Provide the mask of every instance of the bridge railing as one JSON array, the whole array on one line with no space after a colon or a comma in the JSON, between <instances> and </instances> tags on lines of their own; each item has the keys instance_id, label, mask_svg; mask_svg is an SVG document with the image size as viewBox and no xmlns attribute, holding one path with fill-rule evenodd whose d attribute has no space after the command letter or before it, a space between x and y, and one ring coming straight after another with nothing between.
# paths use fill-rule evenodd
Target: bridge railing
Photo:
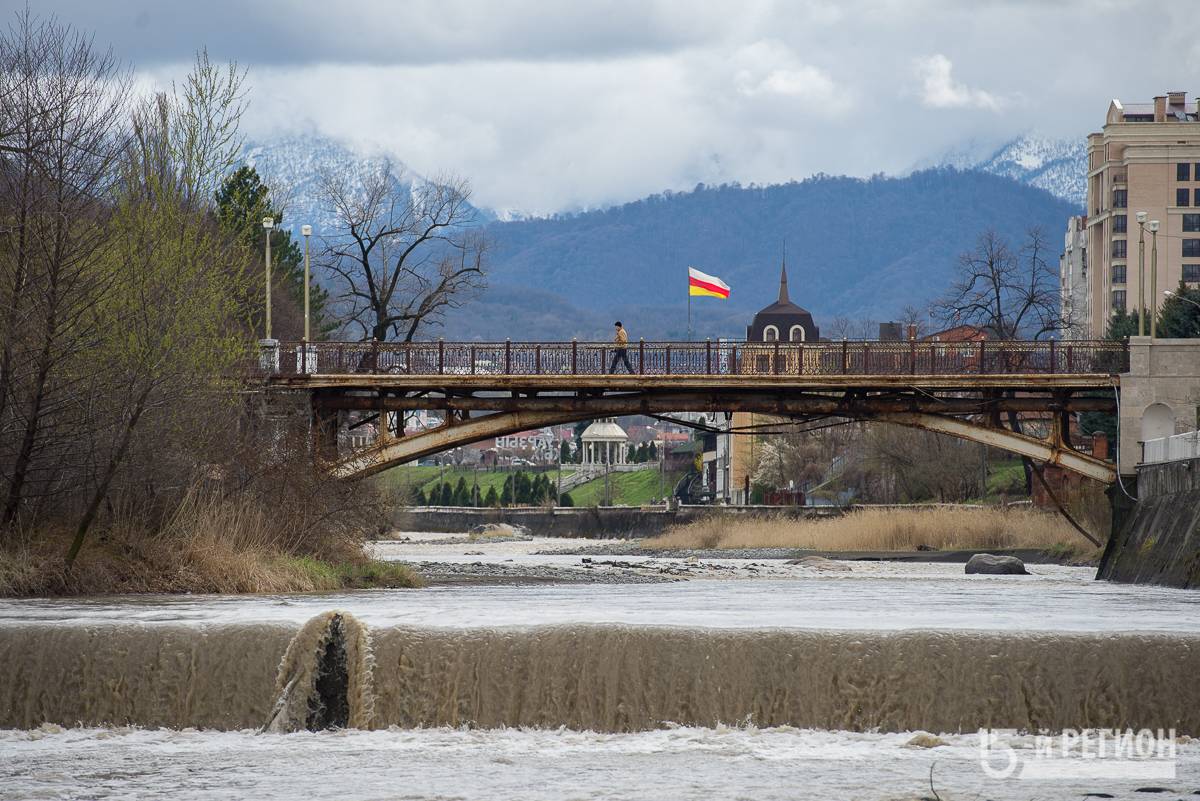
<instances>
[{"instance_id":1,"label":"bridge railing","mask_svg":"<svg viewBox=\"0 0 1200 801\"><path fill-rule=\"evenodd\" d=\"M578 342L350 342L280 343L277 352L263 353L259 369L276 376L354 374L435 375L597 375L615 371L646 375L797 375L820 376L859 375L946 375L1107 374L1128 371L1128 349L1124 343L1107 341L995 341L973 342L859 341L804 343L726 341L710 342L630 342L626 349L628 369L612 343Z\"/></svg>"}]
</instances>

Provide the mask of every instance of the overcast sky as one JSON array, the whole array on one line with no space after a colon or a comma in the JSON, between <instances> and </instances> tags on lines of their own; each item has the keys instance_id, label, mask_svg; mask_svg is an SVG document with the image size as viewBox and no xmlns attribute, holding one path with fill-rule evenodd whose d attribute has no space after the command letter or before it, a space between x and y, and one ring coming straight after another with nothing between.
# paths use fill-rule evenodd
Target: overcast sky
<instances>
[{"instance_id":1,"label":"overcast sky","mask_svg":"<svg viewBox=\"0 0 1200 801\"><path fill-rule=\"evenodd\" d=\"M362 146L384 148L419 173L458 172L473 181L478 203L495 208L545 212L624 201L665 189L689 189L698 182L779 182L820 173L861 175L902 172L964 146L998 143L1026 132L1073 138L1100 127L1109 99L1143 100L1169 89L1200 90L1200 20L1194 0L1154 3L1119 0L968 2L910 0L846 2L747 0L728 2L453 0L187 0L37 0L31 7L94 33L153 83L182 76L195 49L247 66L251 97L244 133L258 140L289 130L314 130ZM0 0L9 15L24 2Z\"/></svg>"}]
</instances>

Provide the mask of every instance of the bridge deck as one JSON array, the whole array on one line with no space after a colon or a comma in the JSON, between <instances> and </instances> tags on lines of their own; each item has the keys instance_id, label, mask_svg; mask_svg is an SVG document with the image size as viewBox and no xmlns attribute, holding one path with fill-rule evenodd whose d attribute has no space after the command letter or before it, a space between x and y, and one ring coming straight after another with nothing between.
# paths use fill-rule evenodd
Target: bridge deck
<instances>
[{"instance_id":1,"label":"bridge deck","mask_svg":"<svg viewBox=\"0 0 1200 801\"><path fill-rule=\"evenodd\" d=\"M947 389L1075 389L1113 386L1128 367L1128 351L1124 343L1103 341L973 342L839 342L835 343L629 342L625 361L612 343L551 342L539 343L456 343L440 341L416 343L337 342L287 343L262 351L259 367L273 385L310 388L370 388L543 391L589 391L720 389L829 389L908 387Z\"/></svg>"},{"instance_id":2,"label":"bridge deck","mask_svg":"<svg viewBox=\"0 0 1200 801\"><path fill-rule=\"evenodd\" d=\"M1119 376L1105 373L1084 374L970 375L898 375L876 374L836 376L790 375L709 375L687 376L637 375L469 375L331 374L269 376L268 381L272 386L300 389L370 389L407 391L436 390L455 392L509 391L524 392L605 392L670 390L795 390L902 389L919 388L925 390L1019 390L1023 391L1090 390L1119 386Z\"/></svg>"}]
</instances>

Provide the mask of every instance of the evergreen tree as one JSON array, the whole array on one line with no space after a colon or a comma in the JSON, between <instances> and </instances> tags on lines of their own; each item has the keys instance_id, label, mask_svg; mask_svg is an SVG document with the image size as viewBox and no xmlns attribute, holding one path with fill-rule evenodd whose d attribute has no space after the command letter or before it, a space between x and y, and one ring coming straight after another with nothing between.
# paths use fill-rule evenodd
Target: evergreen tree
<instances>
[{"instance_id":1,"label":"evergreen tree","mask_svg":"<svg viewBox=\"0 0 1200 801\"><path fill-rule=\"evenodd\" d=\"M417 506L427 506L427 499L422 489L418 487L413 499L413 504Z\"/></svg>"},{"instance_id":2,"label":"evergreen tree","mask_svg":"<svg viewBox=\"0 0 1200 801\"><path fill-rule=\"evenodd\" d=\"M560 446L560 459L561 463L567 464L571 462L571 458L572 456L570 443L564 439Z\"/></svg>"},{"instance_id":3,"label":"evergreen tree","mask_svg":"<svg viewBox=\"0 0 1200 801\"><path fill-rule=\"evenodd\" d=\"M519 472L515 475L514 482L514 492L513 490L514 502L518 505L526 505L531 503L532 490L531 481L528 475L523 472Z\"/></svg>"},{"instance_id":4,"label":"evergreen tree","mask_svg":"<svg viewBox=\"0 0 1200 801\"><path fill-rule=\"evenodd\" d=\"M275 285L288 295L302 311L304 300L304 268L302 247L293 240L291 232L281 227L283 215L272 206L269 189L252 166L242 166L229 175L216 194L218 222L223 229L234 234L244 246L261 255L264 251L264 235L267 230L263 228L262 221L266 216L275 219L275 227L270 230L273 281ZM326 317L328 292L310 281L310 314L312 335L315 340L325 339L337 326L336 321Z\"/></svg>"},{"instance_id":5,"label":"evergreen tree","mask_svg":"<svg viewBox=\"0 0 1200 801\"><path fill-rule=\"evenodd\" d=\"M454 496L452 486L447 482L442 482L440 489L440 505L445 506L454 506Z\"/></svg>"},{"instance_id":6,"label":"evergreen tree","mask_svg":"<svg viewBox=\"0 0 1200 801\"><path fill-rule=\"evenodd\" d=\"M1190 289L1182 280L1171 297L1167 299L1160 309L1156 330L1156 336L1164 338L1200 338L1200 305L1200 289Z\"/></svg>"},{"instance_id":7,"label":"evergreen tree","mask_svg":"<svg viewBox=\"0 0 1200 801\"><path fill-rule=\"evenodd\" d=\"M647 455L648 461L658 461L658 449L656 443L653 441L649 441L647 449Z\"/></svg>"},{"instance_id":8,"label":"evergreen tree","mask_svg":"<svg viewBox=\"0 0 1200 801\"><path fill-rule=\"evenodd\" d=\"M637 447L631 443L627 446L626 461L628 463L637 463Z\"/></svg>"},{"instance_id":9,"label":"evergreen tree","mask_svg":"<svg viewBox=\"0 0 1200 801\"><path fill-rule=\"evenodd\" d=\"M568 492L562 494L559 499L559 506L566 507L574 507L574 501L570 493Z\"/></svg>"},{"instance_id":10,"label":"evergreen tree","mask_svg":"<svg viewBox=\"0 0 1200 801\"><path fill-rule=\"evenodd\" d=\"M499 500L501 506L506 507L511 506L514 501L514 489L513 491L514 480L512 474L505 479Z\"/></svg>"},{"instance_id":11,"label":"evergreen tree","mask_svg":"<svg viewBox=\"0 0 1200 801\"><path fill-rule=\"evenodd\" d=\"M500 506L501 501L497 494L494 486L490 486L483 500L483 504L485 507L494 508Z\"/></svg>"},{"instance_id":12,"label":"evergreen tree","mask_svg":"<svg viewBox=\"0 0 1200 801\"><path fill-rule=\"evenodd\" d=\"M460 476L459 480L454 490L453 499L455 506L471 506L471 496L464 477Z\"/></svg>"}]
</instances>

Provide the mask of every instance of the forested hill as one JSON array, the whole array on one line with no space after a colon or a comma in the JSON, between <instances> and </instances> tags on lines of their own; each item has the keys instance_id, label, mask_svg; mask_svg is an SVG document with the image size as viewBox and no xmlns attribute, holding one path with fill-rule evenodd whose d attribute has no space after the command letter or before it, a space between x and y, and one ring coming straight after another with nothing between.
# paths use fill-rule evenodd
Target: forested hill
<instances>
[{"instance_id":1,"label":"forested hill","mask_svg":"<svg viewBox=\"0 0 1200 801\"><path fill-rule=\"evenodd\" d=\"M989 227L1018 242L1030 226L1042 226L1055 260L1067 217L1081 211L1071 203L1014 180L980 172L943 168L918 172L902 178L860 179L822 176L783 185L699 187L688 193L666 193L612 208L555 218L489 224L493 244L491 289L452 314L443 334L457 338L607 337L613 319L624 319L633 337L682 337L686 327L686 267L690 264L724 279L733 288L729 301L699 298L693 303L696 336L741 336L750 316L776 297L781 250L785 239L792 300L810 310L821 325L838 316L893 320L907 303L922 306L945 290L958 257Z\"/></svg>"}]
</instances>

